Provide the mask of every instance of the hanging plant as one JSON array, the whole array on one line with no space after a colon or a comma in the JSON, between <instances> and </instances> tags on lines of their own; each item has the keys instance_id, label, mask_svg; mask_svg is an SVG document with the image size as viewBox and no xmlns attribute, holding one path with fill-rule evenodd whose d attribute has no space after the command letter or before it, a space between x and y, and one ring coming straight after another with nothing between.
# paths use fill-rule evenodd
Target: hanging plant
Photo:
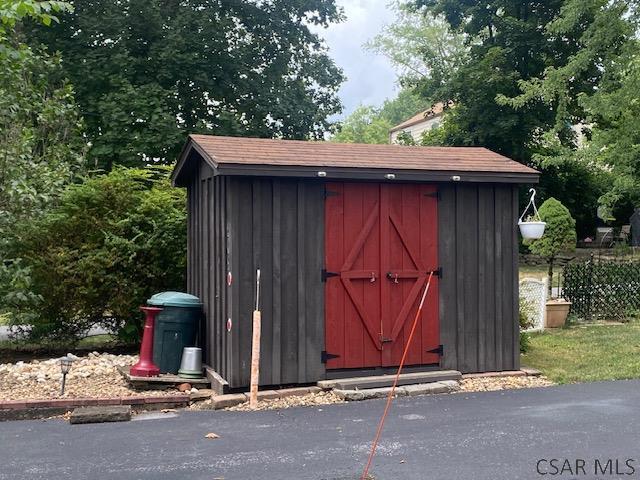
<instances>
[{"instance_id":1,"label":"hanging plant","mask_svg":"<svg viewBox=\"0 0 640 480\"><path fill-rule=\"evenodd\" d=\"M536 191L532 187L529 191L531 195L529 202L519 219L518 223L522 237L527 240L540 239L543 235L547 224L541 220L535 202ZM527 210L532 206L533 210L533 214L528 215L525 217Z\"/></svg>"}]
</instances>

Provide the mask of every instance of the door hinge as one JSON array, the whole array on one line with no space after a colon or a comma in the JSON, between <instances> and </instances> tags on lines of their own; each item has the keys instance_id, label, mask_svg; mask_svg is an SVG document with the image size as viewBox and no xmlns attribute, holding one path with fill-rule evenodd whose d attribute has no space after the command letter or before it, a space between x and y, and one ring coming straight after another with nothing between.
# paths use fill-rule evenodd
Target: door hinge
<instances>
[{"instance_id":1,"label":"door hinge","mask_svg":"<svg viewBox=\"0 0 640 480\"><path fill-rule=\"evenodd\" d=\"M321 362L324 364L326 364L328 360L341 357L340 356L340 355L328 353L327 351L322 351L321 354Z\"/></svg>"},{"instance_id":2,"label":"door hinge","mask_svg":"<svg viewBox=\"0 0 640 480\"><path fill-rule=\"evenodd\" d=\"M324 190L324 197L325 199L332 196L336 196L340 195L340 192L330 190L325 187Z\"/></svg>"},{"instance_id":3,"label":"door hinge","mask_svg":"<svg viewBox=\"0 0 640 480\"><path fill-rule=\"evenodd\" d=\"M439 355L441 358L443 355L443 346L442 344L437 347L438 348L431 349L426 351L426 353L435 353Z\"/></svg>"},{"instance_id":4,"label":"door hinge","mask_svg":"<svg viewBox=\"0 0 640 480\"><path fill-rule=\"evenodd\" d=\"M331 277L335 277L340 275L339 273L335 272L330 272L325 269L322 269L321 272L321 278L322 282L326 282L327 279Z\"/></svg>"},{"instance_id":5,"label":"door hinge","mask_svg":"<svg viewBox=\"0 0 640 480\"><path fill-rule=\"evenodd\" d=\"M437 198L436 199L436 200L440 200L441 199L441 195L439 190L435 190L437 191L423 194L427 197Z\"/></svg>"},{"instance_id":6,"label":"door hinge","mask_svg":"<svg viewBox=\"0 0 640 480\"><path fill-rule=\"evenodd\" d=\"M442 267L438 267L437 269L432 271L433 275L441 279L442 279L443 275L443 271Z\"/></svg>"}]
</instances>

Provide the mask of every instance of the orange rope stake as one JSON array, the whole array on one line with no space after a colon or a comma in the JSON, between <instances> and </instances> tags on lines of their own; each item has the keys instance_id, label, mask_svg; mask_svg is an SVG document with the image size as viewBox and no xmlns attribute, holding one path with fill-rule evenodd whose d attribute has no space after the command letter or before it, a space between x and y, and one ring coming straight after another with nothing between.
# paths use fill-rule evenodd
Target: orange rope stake
<instances>
[{"instance_id":1,"label":"orange rope stake","mask_svg":"<svg viewBox=\"0 0 640 480\"><path fill-rule=\"evenodd\" d=\"M377 429L372 445L369 457L360 480L367 480L369 470L377 448L378 442L380 438L386 417L390 408L395 391L407 354L412 339L427 295L434 272L432 271L429 275L428 280L419 304L403 354L393 383L390 391L387 397L386 405L379 423Z\"/></svg>"}]
</instances>

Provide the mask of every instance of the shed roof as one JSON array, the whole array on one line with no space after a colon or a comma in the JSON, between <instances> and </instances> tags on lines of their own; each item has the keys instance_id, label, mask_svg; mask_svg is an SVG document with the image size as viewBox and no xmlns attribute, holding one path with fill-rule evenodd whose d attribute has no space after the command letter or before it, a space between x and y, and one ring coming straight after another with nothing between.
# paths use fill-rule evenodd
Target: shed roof
<instances>
[{"instance_id":1,"label":"shed roof","mask_svg":"<svg viewBox=\"0 0 640 480\"><path fill-rule=\"evenodd\" d=\"M172 174L174 185L184 186L191 162L204 160L212 168L215 175L248 175L314 177L322 176L328 179L351 179L388 180L391 173L396 181L455 181L533 183L538 182L538 171L482 147L433 147L369 144L344 144L321 141L306 141L200 135L190 135Z\"/></svg>"}]
</instances>

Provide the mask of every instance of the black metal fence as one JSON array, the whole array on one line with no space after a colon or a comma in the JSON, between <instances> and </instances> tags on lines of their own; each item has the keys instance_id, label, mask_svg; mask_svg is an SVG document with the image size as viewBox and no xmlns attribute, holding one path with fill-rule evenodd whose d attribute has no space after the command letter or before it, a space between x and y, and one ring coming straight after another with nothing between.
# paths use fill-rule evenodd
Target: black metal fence
<instances>
[{"instance_id":1,"label":"black metal fence","mask_svg":"<svg viewBox=\"0 0 640 480\"><path fill-rule=\"evenodd\" d=\"M563 274L564 280L563 297L572 302L571 313L581 320L617 320L624 321L637 316L640 311L640 261L599 260L592 258L588 260L569 263L564 268Z\"/></svg>"}]
</instances>

